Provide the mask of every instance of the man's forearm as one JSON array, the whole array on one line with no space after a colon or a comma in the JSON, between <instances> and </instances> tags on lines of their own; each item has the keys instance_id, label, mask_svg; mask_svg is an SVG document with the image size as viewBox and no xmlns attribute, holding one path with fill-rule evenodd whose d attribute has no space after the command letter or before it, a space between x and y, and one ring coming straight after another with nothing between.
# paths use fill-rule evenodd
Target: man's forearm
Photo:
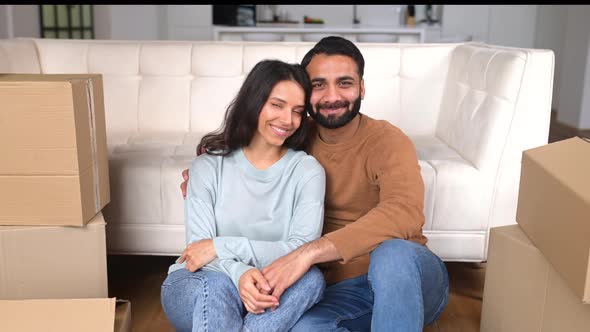
<instances>
[{"instance_id":1,"label":"man's forearm","mask_svg":"<svg viewBox=\"0 0 590 332\"><path fill-rule=\"evenodd\" d=\"M340 254L334 244L328 239L322 236L321 238L305 244L296 250L299 251L301 255L305 257L311 265L327 262L340 260L342 258Z\"/></svg>"}]
</instances>

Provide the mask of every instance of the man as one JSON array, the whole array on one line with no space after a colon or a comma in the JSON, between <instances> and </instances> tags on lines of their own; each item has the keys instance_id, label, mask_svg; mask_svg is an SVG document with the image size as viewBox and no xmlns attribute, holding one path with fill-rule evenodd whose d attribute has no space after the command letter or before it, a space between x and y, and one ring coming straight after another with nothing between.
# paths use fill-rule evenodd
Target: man
<instances>
[{"instance_id":1,"label":"man","mask_svg":"<svg viewBox=\"0 0 590 332\"><path fill-rule=\"evenodd\" d=\"M323 236L276 260L261 271L272 289L271 294L277 298L313 265L318 264L324 273L328 286L321 301L313 307L298 322L291 331L357 331L362 330L385 331L420 331L438 317L448 303L448 274L443 262L425 246L427 240L422 234L424 187L414 145L401 130L385 121L375 120L359 112L364 93L364 60L359 50L351 41L338 37L326 37L320 41L305 55L302 62L312 82L312 117L316 123L308 151L323 165L326 175L325 214ZM181 186L184 194L189 173L185 170L183 174L185 181Z\"/></svg>"}]
</instances>

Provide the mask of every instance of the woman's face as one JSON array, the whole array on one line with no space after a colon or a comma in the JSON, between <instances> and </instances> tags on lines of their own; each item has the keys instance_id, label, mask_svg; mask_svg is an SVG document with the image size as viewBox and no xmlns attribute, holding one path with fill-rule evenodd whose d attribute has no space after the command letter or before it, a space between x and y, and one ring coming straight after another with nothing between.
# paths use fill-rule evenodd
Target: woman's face
<instances>
[{"instance_id":1,"label":"woman's face","mask_svg":"<svg viewBox=\"0 0 590 332\"><path fill-rule=\"evenodd\" d=\"M305 112L305 94L303 88L297 83L293 81L281 81L275 85L270 94L259 115L258 122L258 127L254 139L262 139L268 144L275 146L282 146L285 140L293 134L299 127L301 123L303 112Z\"/></svg>"}]
</instances>

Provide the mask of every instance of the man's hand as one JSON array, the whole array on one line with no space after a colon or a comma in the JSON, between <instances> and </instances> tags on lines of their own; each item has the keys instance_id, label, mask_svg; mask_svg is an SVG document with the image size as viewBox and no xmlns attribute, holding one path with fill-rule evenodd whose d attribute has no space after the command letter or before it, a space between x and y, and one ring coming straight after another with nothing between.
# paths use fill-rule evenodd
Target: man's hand
<instances>
[{"instance_id":1,"label":"man's hand","mask_svg":"<svg viewBox=\"0 0 590 332\"><path fill-rule=\"evenodd\" d=\"M190 271L190 272L194 272L212 261L217 257L215 249L213 243L213 239L206 239L198 241L192 243L187 246L180 257L177 261L178 263L182 263L186 261L186 269Z\"/></svg>"},{"instance_id":2,"label":"man's hand","mask_svg":"<svg viewBox=\"0 0 590 332\"><path fill-rule=\"evenodd\" d=\"M259 270L255 268L252 268L241 275L239 282L239 292L242 300L247 311L256 314L264 313L266 308L275 307L279 306L278 298L268 294L271 289L267 281Z\"/></svg>"},{"instance_id":3,"label":"man's hand","mask_svg":"<svg viewBox=\"0 0 590 332\"><path fill-rule=\"evenodd\" d=\"M279 258L269 265L262 269L262 273L270 285L273 289L272 295L279 299L285 290L298 280L308 271L312 264L310 258L301 251L296 250L288 254Z\"/></svg>"},{"instance_id":4,"label":"man's hand","mask_svg":"<svg viewBox=\"0 0 590 332\"><path fill-rule=\"evenodd\" d=\"M183 198L184 199L186 198L188 181L189 179L189 169L185 169L182 173L182 176L184 180L181 184L180 186Z\"/></svg>"},{"instance_id":5,"label":"man's hand","mask_svg":"<svg viewBox=\"0 0 590 332\"><path fill-rule=\"evenodd\" d=\"M310 268L314 264L338 260L342 258L332 242L326 238L323 237L306 244L286 255L279 258L269 265L262 269L262 273L273 290L272 295L279 299L283 292L303 276Z\"/></svg>"}]
</instances>

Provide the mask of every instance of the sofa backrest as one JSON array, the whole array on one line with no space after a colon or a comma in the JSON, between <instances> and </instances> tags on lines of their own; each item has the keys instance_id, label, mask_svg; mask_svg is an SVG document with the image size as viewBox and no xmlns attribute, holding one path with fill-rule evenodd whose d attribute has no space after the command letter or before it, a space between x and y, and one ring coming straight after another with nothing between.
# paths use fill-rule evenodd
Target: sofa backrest
<instances>
[{"instance_id":1,"label":"sofa backrest","mask_svg":"<svg viewBox=\"0 0 590 332\"><path fill-rule=\"evenodd\" d=\"M191 42L169 41L129 41L18 39L0 41L0 72L78 73L103 73L107 129L110 133L175 132L207 132L217 128L221 122L226 108L237 92L248 72L259 60L273 58L297 64L314 44L310 42L273 43L263 42ZM433 135L435 131L451 55L458 44L380 44L358 43L366 62L365 77L366 93L361 112L377 118L388 120L410 135ZM3 61L2 48L5 56L11 61ZM30 61L37 55L38 62Z\"/></svg>"},{"instance_id":2,"label":"sofa backrest","mask_svg":"<svg viewBox=\"0 0 590 332\"><path fill-rule=\"evenodd\" d=\"M388 120L411 136L437 136L477 168L494 177L504 154L510 159L519 158L523 149L547 143L551 98L554 56L553 51L502 47L476 43L434 44L356 43L365 58L365 97L360 111L375 118ZM162 132L193 132L199 135L217 128L221 123L226 108L237 92L248 72L260 60L270 57L297 64L314 44L310 42L227 42L147 41L24 39L0 40L0 72L83 73L103 73L107 130L111 136L121 133L128 137L139 133ZM507 145L513 150L504 150Z\"/></svg>"}]
</instances>

